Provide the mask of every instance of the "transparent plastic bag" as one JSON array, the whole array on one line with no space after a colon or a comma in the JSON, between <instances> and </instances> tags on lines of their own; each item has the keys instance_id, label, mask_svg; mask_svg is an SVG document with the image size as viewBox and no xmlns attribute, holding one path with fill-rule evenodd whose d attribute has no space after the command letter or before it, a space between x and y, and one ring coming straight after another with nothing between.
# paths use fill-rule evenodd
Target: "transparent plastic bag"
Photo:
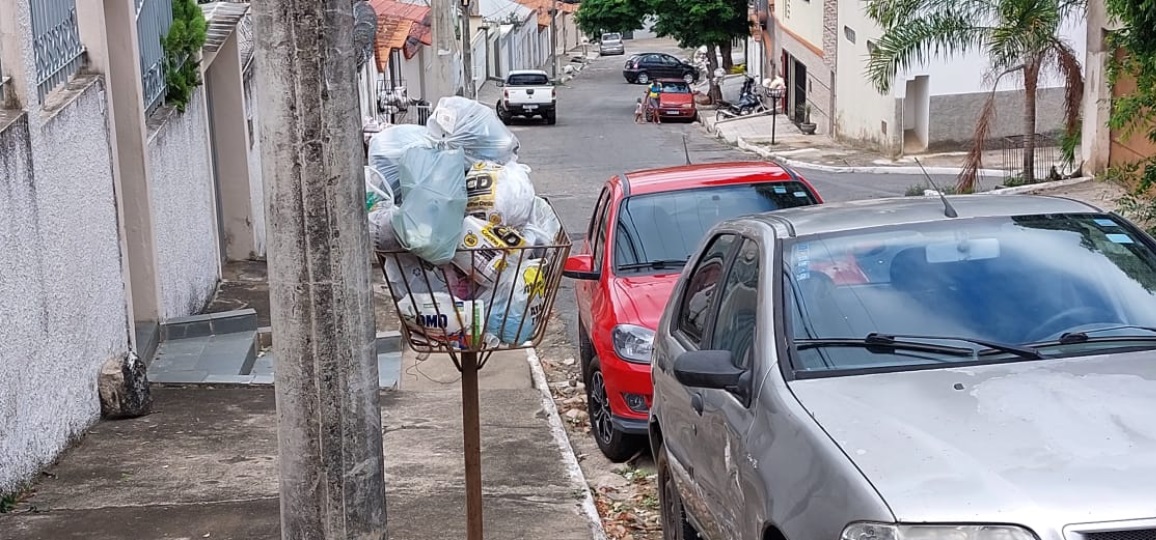
<instances>
[{"instance_id":1,"label":"transparent plastic bag","mask_svg":"<svg viewBox=\"0 0 1156 540\"><path fill-rule=\"evenodd\" d=\"M400 184L400 178L399 161L405 150L414 145L433 147L433 142L426 127L419 125L395 125L376 134L369 140L368 155L369 166L380 174L381 182L379 186L387 186L393 193L398 194ZM395 202L400 203L400 199L395 198Z\"/></svg>"},{"instance_id":2,"label":"transparent plastic bag","mask_svg":"<svg viewBox=\"0 0 1156 540\"><path fill-rule=\"evenodd\" d=\"M475 163L467 174L466 179L467 197L467 214L497 224L520 228L528 222L533 211L535 194L534 186L528 174L529 167L512 161L504 165L484 161Z\"/></svg>"},{"instance_id":3,"label":"transparent plastic bag","mask_svg":"<svg viewBox=\"0 0 1156 540\"><path fill-rule=\"evenodd\" d=\"M461 239L467 199L465 185L465 159L461 149L437 149L411 145L403 154L400 160L400 205L392 220L399 241L406 250L434 265L441 265L451 261Z\"/></svg>"},{"instance_id":4,"label":"transparent plastic bag","mask_svg":"<svg viewBox=\"0 0 1156 540\"><path fill-rule=\"evenodd\" d=\"M491 302L492 307L487 318L486 332L497 336L504 344L519 345L528 341L533 337L539 322L545 320L546 290L546 282L545 259L522 259L517 255L506 258L510 267L503 272L495 289L479 296Z\"/></svg>"},{"instance_id":5,"label":"transparent plastic bag","mask_svg":"<svg viewBox=\"0 0 1156 540\"><path fill-rule=\"evenodd\" d=\"M494 110L473 100L458 96L442 97L427 122L428 133L434 140L454 148L463 148L466 156L475 161L509 162L515 158L520 145L518 139L500 120Z\"/></svg>"},{"instance_id":6,"label":"transparent plastic bag","mask_svg":"<svg viewBox=\"0 0 1156 540\"><path fill-rule=\"evenodd\" d=\"M554 244L561 229L561 224L555 212L548 202L543 197L535 197L532 209L527 224L522 228L523 235L529 244L535 246L548 246Z\"/></svg>"},{"instance_id":7,"label":"transparent plastic bag","mask_svg":"<svg viewBox=\"0 0 1156 540\"><path fill-rule=\"evenodd\" d=\"M514 228L494 224L472 216L466 216L463 222L463 231L460 247L453 259L453 264L465 274L482 286L492 287L506 267L509 249L526 246L525 238Z\"/></svg>"}]
</instances>

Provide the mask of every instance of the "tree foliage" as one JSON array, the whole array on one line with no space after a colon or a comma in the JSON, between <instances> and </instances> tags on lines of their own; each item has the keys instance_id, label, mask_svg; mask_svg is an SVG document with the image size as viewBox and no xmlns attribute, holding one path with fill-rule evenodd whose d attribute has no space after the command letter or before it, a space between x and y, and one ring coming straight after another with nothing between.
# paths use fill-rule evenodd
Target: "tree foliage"
<instances>
[{"instance_id":1,"label":"tree foliage","mask_svg":"<svg viewBox=\"0 0 1156 540\"><path fill-rule=\"evenodd\" d=\"M1106 0L1107 13L1120 24L1120 28L1109 35L1108 43L1118 53L1110 57L1107 67L1109 83L1114 86L1120 83L1122 77L1129 77L1136 83L1135 88L1129 94L1113 97L1109 123L1110 128L1120 131L1124 137L1130 137L1138 131L1143 132L1151 142L1156 142L1156 4L1149 0ZM1138 193L1146 192L1156 184L1156 155L1142 162L1126 167L1128 181Z\"/></svg>"},{"instance_id":2,"label":"tree foliage","mask_svg":"<svg viewBox=\"0 0 1156 540\"><path fill-rule=\"evenodd\" d=\"M650 6L648 11L656 16L655 33L660 37L670 37L676 40L681 48L696 48L704 45L727 46L735 39L749 34L748 11L748 3L744 0L647 0Z\"/></svg>"},{"instance_id":3,"label":"tree foliage","mask_svg":"<svg viewBox=\"0 0 1156 540\"><path fill-rule=\"evenodd\" d=\"M584 0L579 6L576 17L577 26L586 35L595 38L606 32L626 32L642 28L644 18L648 15L649 6L645 0Z\"/></svg>"},{"instance_id":4,"label":"tree foliage","mask_svg":"<svg viewBox=\"0 0 1156 540\"><path fill-rule=\"evenodd\" d=\"M165 54L164 64L167 88L166 101L183 114L196 88L202 83L200 67L201 51L207 36L207 23L201 9L195 0L174 0L172 5L173 21L168 33L163 39L162 44Z\"/></svg>"},{"instance_id":5,"label":"tree foliage","mask_svg":"<svg viewBox=\"0 0 1156 540\"><path fill-rule=\"evenodd\" d=\"M973 150L957 187L962 193L974 190L984 142L994 116L994 80L1013 73L1020 76L1025 89L1023 179L1028 182L1033 181L1036 120L1035 99L1041 75L1047 71L1058 72L1063 78L1066 92L1065 105L1065 133L1069 148L1078 133L1083 93L1083 76L1080 62L1070 44L1060 36L1061 26L1086 10L1086 0L869 0L867 12L883 29L883 35L868 60L867 76L878 91L888 93L898 73L937 57L948 58L955 54L982 52L989 58L993 91L977 123Z\"/></svg>"}]
</instances>

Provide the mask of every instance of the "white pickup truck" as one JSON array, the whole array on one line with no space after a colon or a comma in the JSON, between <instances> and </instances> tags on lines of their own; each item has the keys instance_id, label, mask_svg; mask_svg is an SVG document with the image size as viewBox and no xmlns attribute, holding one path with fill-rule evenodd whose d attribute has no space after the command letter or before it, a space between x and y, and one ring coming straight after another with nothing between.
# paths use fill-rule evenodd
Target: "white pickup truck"
<instances>
[{"instance_id":1,"label":"white pickup truck","mask_svg":"<svg viewBox=\"0 0 1156 540\"><path fill-rule=\"evenodd\" d=\"M531 118L537 116L543 117L548 125L554 125L556 121L557 92L554 85L546 72L538 70L516 70L510 72L500 84L503 90L502 97L496 105L497 114L504 124L509 124L513 117Z\"/></svg>"}]
</instances>

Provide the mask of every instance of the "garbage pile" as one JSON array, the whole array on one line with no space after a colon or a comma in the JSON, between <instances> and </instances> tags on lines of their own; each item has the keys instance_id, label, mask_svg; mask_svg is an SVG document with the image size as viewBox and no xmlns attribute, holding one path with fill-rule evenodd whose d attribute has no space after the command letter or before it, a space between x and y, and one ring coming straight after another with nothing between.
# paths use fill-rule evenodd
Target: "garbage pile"
<instances>
[{"instance_id":1,"label":"garbage pile","mask_svg":"<svg viewBox=\"0 0 1156 540\"><path fill-rule=\"evenodd\" d=\"M376 250L387 254L382 265L404 325L431 344L474 349L521 344L529 340L544 321L548 267L554 254L546 247L555 245L562 227L549 202L536 195L529 167L517 162L519 140L486 105L461 97L446 97L439 101L426 125L397 125L384 129L369 141L369 165L366 169L366 186L371 236Z\"/></svg>"}]
</instances>

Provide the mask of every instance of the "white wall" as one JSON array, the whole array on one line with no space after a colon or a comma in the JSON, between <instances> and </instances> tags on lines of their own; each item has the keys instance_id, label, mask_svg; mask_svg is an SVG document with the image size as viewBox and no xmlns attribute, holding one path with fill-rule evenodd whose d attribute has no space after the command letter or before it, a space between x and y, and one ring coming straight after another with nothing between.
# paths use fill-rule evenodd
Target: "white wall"
<instances>
[{"instance_id":1,"label":"white wall","mask_svg":"<svg viewBox=\"0 0 1156 540\"><path fill-rule=\"evenodd\" d=\"M865 4L859 0L839 0L837 72L836 70L836 135L841 138L848 138L883 145L896 135L896 129L901 134L902 126L895 126L896 109L895 92L883 95L871 88L865 70L868 53L868 42L878 42L881 32L878 26L868 18L863 8ZM849 41L843 27L853 28L855 41ZM882 122L887 122L887 132L883 133ZM912 118L906 114L903 118Z\"/></svg>"},{"instance_id":2,"label":"white wall","mask_svg":"<svg viewBox=\"0 0 1156 540\"><path fill-rule=\"evenodd\" d=\"M157 256L157 276L161 286L160 316L164 319L190 315L204 308L213 293L220 276L220 262L218 232L216 221L215 189L213 183L204 87L195 92L185 113L170 117L164 125L150 134L148 148L151 171L152 198Z\"/></svg>"},{"instance_id":3,"label":"white wall","mask_svg":"<svg viewBox=\"0 0 1156 540\"><path fill-rule=\"evenodd\" d=\"M103 361L128 353L128 328L106 112L108 99L102 83L96 82L48 120L37 107L0 133L0 377L0 493L9 492L52 460L98 418L100 409L95 383Z\"/></svg>"},{"instance_id":4,"label":"white wall","mask_svg":"<svg viewBox=\"0 0 1156 540\"><path fill-rule=\"evenodd\" d=\"M430 47L421 46L418 54L411 59L406 59L404 53L398 54L402 60L401 65L401 76L407 89L408 96L412 99L416 99L423 98L435 102L437 100L429 96L425 96L423 85L426 70L427 66L424 60L429 52Z\"/></svg>"},{"instance_id":5,"label":"white wall","mask_svg":"<svg viewBox=\"0 0 1156 540\"><path fill-rule=\"evenodd\" d=\"M478 91L483 87L486 81L487 67L487 42L484 28L474 34L471 45L471 72L475 90Z\"/></svg>"},{"instance_id":6,"label":"white wall","mask_svg":"<svg viewBox=\"0 0 1156 540\"><path fill-rule=\"evenodd\" d=\"M259 103L256 94L255 64L245 76L244 88L246 113L249 117L247 122L250 134L248 160L248 165L250 184L250 198L254 244L254 255L262 258L266 256L266 230L263 182L261 164L261 152L260 137L256 135L259 122Z\"/></svg>"},{"instance_id":7,"label":"white wall","mask_svg":"<svg viewBox=\"0 0 1156 540\"><path fill-rule=\"evenodd\" d=\"M823 0L779 0L774 3L775 15L781 26L805 40L815 47L819 48L823 47Z\"/></svg>"}]
</instances>

